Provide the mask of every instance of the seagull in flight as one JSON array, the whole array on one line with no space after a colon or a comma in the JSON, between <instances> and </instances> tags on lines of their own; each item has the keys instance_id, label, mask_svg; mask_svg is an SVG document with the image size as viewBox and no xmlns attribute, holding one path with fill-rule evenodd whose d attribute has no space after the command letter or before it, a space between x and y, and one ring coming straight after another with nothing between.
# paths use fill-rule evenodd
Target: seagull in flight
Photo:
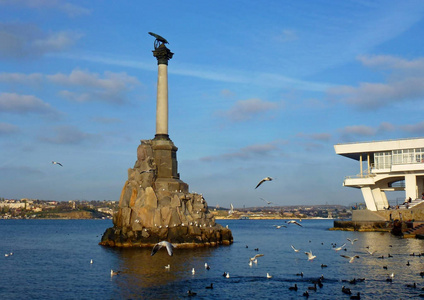
<instances>
[{"instance_id":1,"label":"seagull in flight","mask_svg":"<svg viewBox=\"0 0 424 300\"><path fill-rule=\"evenodd\" d=\"M165 246L170 257L171 256L173 255L173 249L175 246L169 242L167 241L162 241L158 243L153 247L151 254L152 257L161 247Z\"/></svg>"},{"instance_id":2,"label":"seagull in flight","mask_svg":"<svg viewBox=\"0 0 424 300\"><path fill-rule=\"evenodd\" d=\"M271 181L274 179L270 177L266 177L264 178L259 182L255 188L256 190L263 182L267 181Z\"/></svg>"},{"instance_id":3,"label":"seagull in flight","mask_svg":"<svg viewBox=\"0 0 424 300\"><path fill-rule=\"evenodd\" d=\"M274 204L274 203L266 200L262 198L259 198L262 200L268 204L268 205L273 204Z\"/></svg>"},{"instance_id":4,"label":"seagull in flight","mask_svg":"<svg viewBox=\"0 0 424 300\"><path fill-rule=\"evenodd\" d=\"M52 161L52 164L56 164L63 167L63 166L60 162Z\"/></svg>"},{"instance_id":5,"label":"seagull in flight","mask_svg":"<svg viewBox=\"0 0 424 300\"><path fill-rule=\"evenodd\" d=\"M261 257L265 255L263 254L256 254L254 257L250 258L250 261L254 261L259 257Z\"/></svg>"},{"instance_id":6,"label":"seagull in flight","mask_svg":"<svg viewBox=\"0 0 424 300\"><path fill-rule=\"evenodd\" d=\"M336 252L342 250L345 246L347 244L343 244L342 246L335 248L332 249L336 251Z\"/></svg>"},{"instance_id":7,"label":"seagull in flight","mask_svg":"<svg viewBox=\"0 0 424 300\"><path fill-rule=\"evenodd\" d=\"M296 249L292 244L291 247L295 252L298 252L302 249Z\"/></svg>"},{"instance_id":8,"label":"seagull in flight","mask_svg":"<svg viewBox=\"0 0 424 300\"><path fill-rule=\"evenodd\" d=\"M346 239L350 242L351 242L352 246L354 243L354 242L358 241L358 239L354 239L352 240L349 238Z\"/></svg>"},{"instance_id":9,"label":"seagull in flight","mask_svg":"<svg viewBox=\"0 0 424 300\"><path fill-rule=\"evenodd\" d=\"M345 258L349 259L349 263L351 263L356 259L354 258L359 258L359 256L357 255L353 256L339 255Z\"/></svg>"},{"instance_id":10,"label":"seagull in flight","mask_svg":"<svg viewBox=\"0 0 424 300\"><path fill-rule=\"evenodd\" d=\"M286 221L287 224L295 224L301 227L303 227L301 224L294 220L289 220L291 221Z\"/></svg>"},{"instance_id":11,"label":"seagull in flight","mask_svg":"<svg viewBox=\"0 0 424 300\"><path fill-rule=\"evenodd\" d=\"M367 252L371 255L373 255L376 251L377 253L377 250L371 251L368 249L366 249Z\"/></svg>"},{"instance_id":12,"label":"seagull in flight","mask_svg":"<svg viewBox=\"0 0 424 300\"><path fill-rule=\"evenodd\" d=\"M312 251L308 252L304 252L308 257L308 261L314 261L312 260L316 258L316 256L312 254Z\"/></svg>"}]
</instances>

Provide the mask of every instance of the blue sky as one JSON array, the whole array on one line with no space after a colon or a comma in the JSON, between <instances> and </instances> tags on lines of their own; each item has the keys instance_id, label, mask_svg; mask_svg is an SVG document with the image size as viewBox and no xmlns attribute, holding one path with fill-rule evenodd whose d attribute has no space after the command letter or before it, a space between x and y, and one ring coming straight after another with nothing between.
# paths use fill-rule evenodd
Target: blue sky
<instances>
[{"instance_id":1,"label":"blue sky","mask_svg":"<svg viewBox=\"0 0 424 300\"><path fill-rule=\"evenodd\" d=\"M152 139L155 133L157 62L152 53L154 40L149 31L159 34L169 41L168 48L175 53L168 66L169 96L169 135L177 147L178 169L182 180L190 185L190 191L202 193L210 206L236 207L264 205L262 198L280 205L316 204L350 204L363 201L360 190L342 187L344 176L359 174L359 162L335 155L333 144L349 142L422 137L424 132L424 20L424 1L327 1L122 1L0 0L0 197L57 200L117 200L127 177L127 170L135 165L137 148L141 139ZM255 190L256 183L265 176L276 178ZM64 167L50 164L52 160L61 162ZM389 200L397 198L388 194Z\"/></svg>"}]
</instances>

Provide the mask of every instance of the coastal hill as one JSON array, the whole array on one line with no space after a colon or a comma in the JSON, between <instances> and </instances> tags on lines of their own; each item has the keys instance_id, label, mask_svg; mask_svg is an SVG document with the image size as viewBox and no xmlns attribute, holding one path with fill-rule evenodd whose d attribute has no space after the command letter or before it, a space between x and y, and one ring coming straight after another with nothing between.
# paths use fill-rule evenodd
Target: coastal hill
<instances>
[{"instance_id":1,"label":"coastal hill","mask_svg":"<svg viewBox=\"0 0 424 300\"><path fill-rule=\"evenodd\" d=\"M0 219L27 219L31 218L36 219L104 219L111 219L113 215L118 209L118 202L109 200L97 201L86 201L74 200L61 202L50 200L26 199L8 199L0 198ZM263 206L244 208L235 208L233 213L229 214L230 208L209 207L209 209L216 219L241 219L245 218L254 219L279 219L300 218L304 219L311 218L322 218L349 219L351 215L350 207L338 205L301 205L297 206Z\"/></svg>"}]
</instances>

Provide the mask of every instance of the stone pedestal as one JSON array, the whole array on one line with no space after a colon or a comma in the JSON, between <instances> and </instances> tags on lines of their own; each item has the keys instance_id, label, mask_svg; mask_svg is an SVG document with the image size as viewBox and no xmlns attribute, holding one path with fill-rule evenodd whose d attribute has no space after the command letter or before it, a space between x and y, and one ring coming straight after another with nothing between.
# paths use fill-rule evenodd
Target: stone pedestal
<instances>
[{"instance_id":1,"label":"stone pedestal","mask_svg":"<svg viewBox=\"0 0 424 300\"><path fill-rule=\"evenodd\" d=\"M119 247L150 247L162 240L166 240L175 244L179 247L213 246L233 243L232 231L216 223L213 215L209 212L207 202L201 194L189 193L189 185L180 180L177 168L177 162L176 153L177 149L169 138L150 140L142 140L137 150L137 160L133 168L128 170L128 178L122 190L119 203L119 209L113 219L114 227L107 229L102 238L100 245Z\"/></svg>"}]
</instances>

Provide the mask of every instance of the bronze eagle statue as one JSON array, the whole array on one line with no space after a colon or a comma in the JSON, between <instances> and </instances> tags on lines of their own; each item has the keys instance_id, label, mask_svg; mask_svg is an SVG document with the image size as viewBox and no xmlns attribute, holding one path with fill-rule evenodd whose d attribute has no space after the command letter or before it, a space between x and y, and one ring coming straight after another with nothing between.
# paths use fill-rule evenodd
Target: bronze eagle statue
<instances>
[{"instance_id":1,"label":"bronze eagle statue","mask_svg":"<svg viewBox=\"0 0 424 300\"><path fill-rule=\"evenodd\" d=\"M150 35L156 38L156 41L160 42L164 44L166 44L169 42L166 39L159 35L151 32L148 32Z\"/></svg>"}]
</instances>

